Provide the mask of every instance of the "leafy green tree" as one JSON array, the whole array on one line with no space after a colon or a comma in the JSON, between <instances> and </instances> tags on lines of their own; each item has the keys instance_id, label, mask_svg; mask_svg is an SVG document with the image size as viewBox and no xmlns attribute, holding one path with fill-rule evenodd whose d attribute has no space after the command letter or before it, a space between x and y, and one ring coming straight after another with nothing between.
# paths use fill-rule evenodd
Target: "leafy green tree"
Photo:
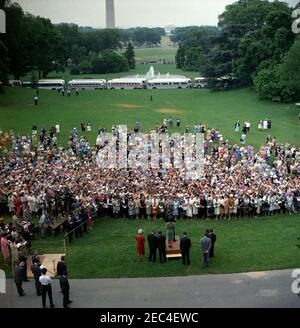
<instances>
[{"instance_id":1,"label":"leafy green tree","mask_svg":"<svg viewBox=\"0 0 300 328\"><path fill-rule=\"evenodd\" d=\"M79 65L71 64L70 69L70 74L73 75L78 75L80 74L80 70L78 66Z\"/></svg>"},{"instance_id":2,"label":"leafy green tree","mask_svg":"<svg viewBox=\"0 0 300 328\"><path fill-rule=\"evenodd\" d=\"M204 60L204 55L207 54L213 45L212 39L219 33L217 28L205 27L189 27L185 28L180 28L175 30L175 34L172 39L175 42L180 42L179 45L175 60L176 60L177 68L182 68L188 70L199 71L199 66L203 64Z\"/></svg>"},{"instance_id":3,"label":"leafy green tree","mask_svg":"<svg viewBox=\"0 0 300 328\"><path fill-rule=\"evenodd\" d=\"M4 34L3 40L5 44L8 51L9 63L9 71L13 74L15 79L20 79L20 77L30 71L32 67L31 62L32 57L28 56L29 51L29 45L27 41L25 21L25 15L21 7L16 3L14 3L5 8L6 16L6 34Z\"/></svg>"},{"instance_id":4,"label":"leafy green tree","mask_svg":"<svg viewBox=\"0 0 300 328\"><path fill-rule=\"evenodd\" d=\"M31 31L31 32L28 36L27 42L32 42L32 46L31 50L32 54L31 58L33 62L34 67L38 70L39 78L46 77L48 73L65 64L66 57L65 56L65 45L63 37L56 27L52 24L50 20L38 16L36 17L30 15L25 18Z\"/></svg>"},{"instance_id":5,"label":"leafy green tree","mask_svg":"<svg viewBox=\"0 0 300 328\"><path fill-rule=\"evenodd\" d=\"M222 33L213 39L213 45L206 55L206 58L201 69L206 76L215 77L219 79L232 73L238 80L240 86L251 85L262 66L269 61L274 65L279 64L293 43L295 37L291 31L291 10L286 3L278 1L271 2L266 0L240 0L230 5L226 6L224 13L219 16L219 26Z\"/></svg>"},{"instance_id":6,"label":"leafy green tree","mask_svg":"<svg viewBox=\"0 0 300 328\"><path fill-rule=\"evenodd\" d=\"M0 82L4 83L3 84L7 82L8 78L8 54L7 49L3 42L2 42L0 38L0 54L1 52L0 61ZM3 91L0 83L0 89L1 93Z\"/></svg>"},{"instance_id":7,"label":"leafy green tree","mask_svg":"<svg viewBox=\"0 0 300 328\"><path fill-rule=\"evenodd\" d=\"M204 53L201 47L199 46L197 47L192 47L187 50L185 55L185 59L183 69L189 71L200 71L200 67L203 65L204 61Z\"/></svg>"},{"instance_id":8,"label":"leafy green tree","mask_svg":"<svg viewBox=\"0 0 300 328\"><path fill-rule=\"evenodd\" d=\"M97 74L110 73L115 73L120 72L129 71L129 67L127 61L125 57L112 50L106 50L99 54L94 54L91 59L92 71L92 72Z\"/></svg>"},{"instance_id":9,"label":"leafy green tree","mask_svg":"<svg viewBox=\"0 0 300 328\"><path fill-rule=\"evenodd\" d=\"M93 32L84 33L84 45L88 53L90 52L94 52L98 53L107 50L114 50L121 49L122 45L121 40L121 34L119 30L113 29L103 29L101 30L97 30Z\"/></svg>"},{"instance_id":10,"label":"leafy green tree","mask_svg":"<svg viewBox=\"0 0 300 328\"><path fill-rule=\"evenodd\" d=\"M61 24L56 25L57 28L60 32L63 37L64 37L66 50L66 56L67 58L71 58L71 56L72 50L74 46L83 47L85 39L84 38L84 34L79 31L79 29L78 25L74 24L61 23Z\"/></svg>"},{"instance_id":11,"label":"leafy green tree","mask_svg":"<svg viewBox=\"0 0 300 328\"><path fill-rule=\"evenodd\" d=\"M135 55L134 48L132 44L133 43L129 43L127 48L124 54L125 57L127 61L128 65L130 69L135 69Z\"/></svg>"},{"instance_id":12,"label":"leafy green tree","mask_svg":"<svg viewBox=\"0 0 300 328\"><path fill-rule=\"evenodd\" d=\"M86 48L85 47L81 47L77 44L76 44L72 47L70 57L72 61L75 65L77 65L82 61L84 60L87 54L86 52Z\"/></svg>"},{"instance_id":13,"label":"leafy green tree","mask_svg":"<svg viewBox=\"0 0 300 328\"><path fill-rule=\"evenodd\" d=\"M290 93L295 95L290 99L300 99L300 59L299 61L300 55L300 41L296 41L291 48L286 56L284 57L282 65L280 67L280 84L292 92Z\"/></svg>"},{"instance_id":14,"label":"leafy green tree","mask_svg":"<svg viewBox=\"0 0 300 328\"><path fill-rule=\"evenodd\" d=\"M272 100L275 97L280 97L281 89L279 83L280 78L279 73L279 67L280 66L277 65L262 69L258 72L258 73L254 80L254 85L260 99L268 99Z\"/></svg>"},{"instance_id":15,"label":"leafy green tree","mask_svg":"<svg viewBox=\"0 0 300 328\"><path fill-rule=\"evenodd\" d=\"M83 60L79 63L78 68L79 69L81 73L86 74L91 73L92 69L92 65L89 59L87 58Z\"/></svg>"},{"instance_id":16,"label":"leafy green tree","mask_svg":"<svg viewBox=\"0 0 300 328\"><path fill-rule=\"evenodd\" d=\"M161 38L161 34L158 30L150 28L143 27L139 27L132 30L132 40L136 45L141 46L145 45L146 46L154 46L160 44Z\"/></svg>"},{"instance_id":17,"label":"leafy green tree","mask_svg":"<svg viewBox=\"0 0 300 328\"><path fill-rule=\"evenodd\" d=\"M184 47L180 44L176 54L175 61L176 59L176 66L178 69L182 69L184 65L185 61L185 52Z\"/></svg>"}]
</instances>

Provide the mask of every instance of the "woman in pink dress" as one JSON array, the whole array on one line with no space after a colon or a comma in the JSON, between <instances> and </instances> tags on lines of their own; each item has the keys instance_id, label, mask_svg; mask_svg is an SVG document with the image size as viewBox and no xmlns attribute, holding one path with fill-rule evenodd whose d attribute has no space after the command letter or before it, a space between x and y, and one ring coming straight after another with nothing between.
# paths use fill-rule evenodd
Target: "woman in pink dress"
<instances>
[{"instance_id":1,"label":"woman in pink dress","mask_svg":"<svg viewBox=\"0 0 300 328\"><path fill-rule=\"evenodd\" d=\"M10 256L9 246L9 242L8 242L6 234L4 234L1 238L1 248L4 260L5 265L8 265L8 260Z\"/></svg>"},{"instance_id":2,"label":"woman in pink dress","mask_svg":"<svg viewBox=\"0 0 300 328\"><path fill-rule=\"evenodd\" d=\"M141 262L143 261L143 258L145 254L145 246L144 248L145 239L143 235L143 230L139 228L138 233L135 238L137 243L137 247L138 261Z\"/></svg>"}]
</instances>

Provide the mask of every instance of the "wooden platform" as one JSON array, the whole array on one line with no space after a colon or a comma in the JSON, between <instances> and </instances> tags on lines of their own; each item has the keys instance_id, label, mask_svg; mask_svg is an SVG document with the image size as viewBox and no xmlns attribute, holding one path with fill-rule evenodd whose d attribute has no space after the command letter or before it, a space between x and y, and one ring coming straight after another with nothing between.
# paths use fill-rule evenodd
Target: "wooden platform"
<instances>
[{"instance_id":1,"label":"wooden platform","mask_svg":"<svg viewBox=\"0 0 300 328\"><path fill-rule=\"evenodd\" d=\"M176 236L175 238L176 240L177 241L173 242L171 249L168 244L168 241L166 241L166 257L169 258L178 258L182 257L180 249L180 236Z\"/></svg>"},{"instance_id":2,"label":"wooden platform","mask_svg":"<svg viewBox=\"0 0 300 328\"><path fill-rule=\"evenodd\" d=\"M50 277L54 278L56 275L56 267L59 260L60 262L61 256L63 256L66 254L45 254L43 255L39 255L40 261L42 266L46 268L47 268L47 273ZM32 272L31 272L32 258L30 255L27 260L27 276L30 278L34 277L33 276Z\"/></svg>"}]
</instances>

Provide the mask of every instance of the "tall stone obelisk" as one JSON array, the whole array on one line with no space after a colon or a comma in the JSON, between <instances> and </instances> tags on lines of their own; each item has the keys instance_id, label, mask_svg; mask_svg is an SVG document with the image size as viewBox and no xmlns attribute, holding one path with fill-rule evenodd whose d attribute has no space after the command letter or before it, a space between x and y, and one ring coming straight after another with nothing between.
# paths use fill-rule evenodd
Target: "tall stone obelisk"
<instances>
[{"instance_id":1,"label":"tall stone obelisk","mask_svg":"<svg viewBox=\"0 0 300 328\"><path fill-rule=\"evenodd\" d=\"M106 0L106 28L112 29L115 28L115 13L114 0Z\"/></svg>"}]
</instances>

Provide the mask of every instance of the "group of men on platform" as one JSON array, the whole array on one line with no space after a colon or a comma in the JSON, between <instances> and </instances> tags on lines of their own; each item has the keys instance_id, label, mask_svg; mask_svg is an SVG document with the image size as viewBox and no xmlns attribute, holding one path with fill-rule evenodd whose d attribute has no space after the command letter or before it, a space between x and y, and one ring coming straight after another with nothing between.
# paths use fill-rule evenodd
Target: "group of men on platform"
<instances>
[{"instance_id":1,"label":"group of men on platform","mask_svg":"<svg viewBox=\"0 0 300 328\"><path fill-rule=\"evenodd\" d=\"M156 262L157 251L158 251L160 263L166 263L166 237L160 230L157 235L153 229L147 237L149 249L149 262ZM214 246L217 239L216 235L212 229L207 229L204 234L200 241L200 248L202 256L202 269L208 266L209 259L214 257ZM191 240L187 233L185 231L180 239L180 246L179 246L182 258L183 265L190 265L190 250L192 246Z\"/></svg>"}]
</instances>

